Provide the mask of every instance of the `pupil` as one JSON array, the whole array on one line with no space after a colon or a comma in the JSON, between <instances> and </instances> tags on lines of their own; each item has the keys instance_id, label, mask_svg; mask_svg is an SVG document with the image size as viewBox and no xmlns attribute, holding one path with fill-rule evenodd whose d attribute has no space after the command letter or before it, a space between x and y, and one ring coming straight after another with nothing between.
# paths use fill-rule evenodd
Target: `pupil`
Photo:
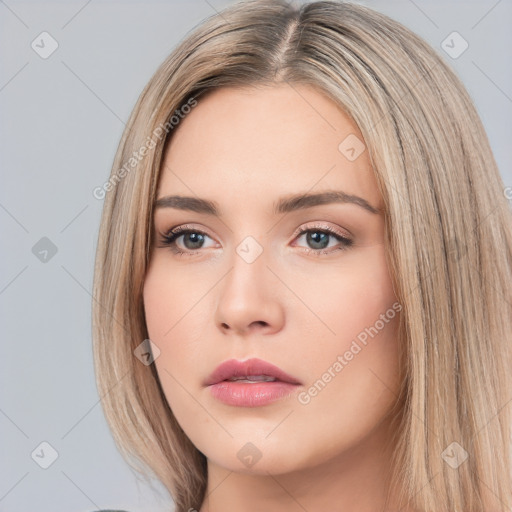
<instances>
[{"instance_id":1,"label":"pupil","mask_svg":"<svg viewBox=\"0 0 512 512\"><path fill-rule=\"evenodd\" d=\"M329 235L325 233L319 232L311 232L306 235L308 236L307 237L308 243L312 241L313 244L321 243L321 247L313 247L317 249L322 249L328 246L328 239ZM322 244L320 238L323 237L324 239L325 244Z\"/></svg>"},{"instance_id":2,"label":"pupil","mask_svg":"<svg viewBox=\"0 0 512 512\"><path fill-rule=\"evenodd\" d=\"M185 243L185 247L186 245L188 249L196 249L200 247L202 240L203 235L199 233L192 233L184 236L184 241L188 239L192 240L192 244L197 243L199 243L199 246L188 247L188 243Z\"/></svg>"}]
</instances>

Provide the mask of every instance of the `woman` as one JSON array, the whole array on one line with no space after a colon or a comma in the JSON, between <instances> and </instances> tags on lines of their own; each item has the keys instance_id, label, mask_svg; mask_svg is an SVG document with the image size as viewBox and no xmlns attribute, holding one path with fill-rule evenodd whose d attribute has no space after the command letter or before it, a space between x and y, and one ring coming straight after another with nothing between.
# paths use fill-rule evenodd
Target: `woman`
<instances>
[{"instance_id":1,"label":"woman","mask_svg":"<svg viewBox=\"0 0 512 512\"><path fill-rule=\"evenodd\" d=\"M95 365L103 407L117 444L133 467L157 476L169 490L178 511L257 510L431 511L505 511L511 506L510 381L512 222L503 184L478 114L459 79L425 42L398 23L370 9L340 2L313 2L294 9L285 0L237 3L205 21L177 47L152 77L137 102L119 146L106 193L98 246L93 311Z\"/></svg>"}]
</instances>

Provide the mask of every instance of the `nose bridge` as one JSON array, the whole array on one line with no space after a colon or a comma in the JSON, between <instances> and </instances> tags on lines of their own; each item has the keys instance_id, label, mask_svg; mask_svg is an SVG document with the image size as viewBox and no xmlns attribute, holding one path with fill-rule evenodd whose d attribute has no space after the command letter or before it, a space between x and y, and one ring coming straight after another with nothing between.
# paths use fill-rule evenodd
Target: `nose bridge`
<instances>
[{"instance_id":1,"label":"nose bridge","mask_svg":"<svg viewBox=\"0 0 512 512\"><path fill-rule=\"evenodd\" d=\"M270 256L269 251L252 234L244 237L240 243L234 247L234 251L230 258L230 270L226 276L218 298L216 317L218 325L224 328L228 327L239 332L245 332L252 324L265 325L268 330L269 326L277 328L282 320L282 308L277 299L271 273L267 266Z\"/></svg>"},{"instance_id":2,"label":"nose bridge","mask_svg":"<svg viewBox=\"0 0 512 512\"><path fill-rule=\"evenodd\" d=\"M238 296L238 300L245 300L246 295L253 299L258 298L262 299L269 292L265 290L265 283L268 283L268 275L269 271L267 267L268 259L268 251L261 242L251 235L244 237L240 243L234 247L234 252L231 256L230 261L231 270L228 275L225 292Z\"/></svg>"}]
</instances>

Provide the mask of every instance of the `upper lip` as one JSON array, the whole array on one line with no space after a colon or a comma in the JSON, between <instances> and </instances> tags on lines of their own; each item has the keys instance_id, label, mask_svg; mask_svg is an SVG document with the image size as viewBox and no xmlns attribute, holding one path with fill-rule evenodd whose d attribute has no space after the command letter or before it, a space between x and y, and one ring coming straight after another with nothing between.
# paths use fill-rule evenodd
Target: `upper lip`
<instances>
[{"instance_id":1,"label":"upper lip","mask_svg":"<svg viewBox=\"0 0 512 512\"><path fill-rule=\"evenodd\" d=\"M301 382L274 365L261 359L254 358L243 361L239 361L235 359L231 359L223 362L215 369L205 381L203 385L208 386L223 381L232 377L238 377L264 375L273 377L277 380L294 384L301 384Z\"/></svg>"}]
</instances>

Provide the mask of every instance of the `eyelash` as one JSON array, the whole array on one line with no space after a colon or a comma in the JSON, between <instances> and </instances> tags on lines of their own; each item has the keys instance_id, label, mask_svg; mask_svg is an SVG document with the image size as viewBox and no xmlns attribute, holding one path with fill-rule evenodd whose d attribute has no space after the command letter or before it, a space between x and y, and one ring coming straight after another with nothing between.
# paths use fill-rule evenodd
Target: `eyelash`
<instances>
[{"instance_id":1,"label":"eyelash","mask_svg":"<svg viewBox=\"0 0 512 512\"><path fill-rule=\"evenodd\" d=\"M210 237L207 233L197 229L193 229L186 225L171 229L168 233L160 233L161 238L160 241L163 248L168 247L176 255L180 257L187 256L195 256L200 249L194 250L183 251L177 248L176 244L176 240L185 234L195 233ZM300 230L295 236L296 239L306 233L312 232L317 233L322 233L330 235L339 241L342 245L336 249L332 250L321 250L302 248L304 252L317 256L346 250L353 245L353 240L343 236L332 228L325 226L314 226Z\"/></svg>"}]
</instances>

